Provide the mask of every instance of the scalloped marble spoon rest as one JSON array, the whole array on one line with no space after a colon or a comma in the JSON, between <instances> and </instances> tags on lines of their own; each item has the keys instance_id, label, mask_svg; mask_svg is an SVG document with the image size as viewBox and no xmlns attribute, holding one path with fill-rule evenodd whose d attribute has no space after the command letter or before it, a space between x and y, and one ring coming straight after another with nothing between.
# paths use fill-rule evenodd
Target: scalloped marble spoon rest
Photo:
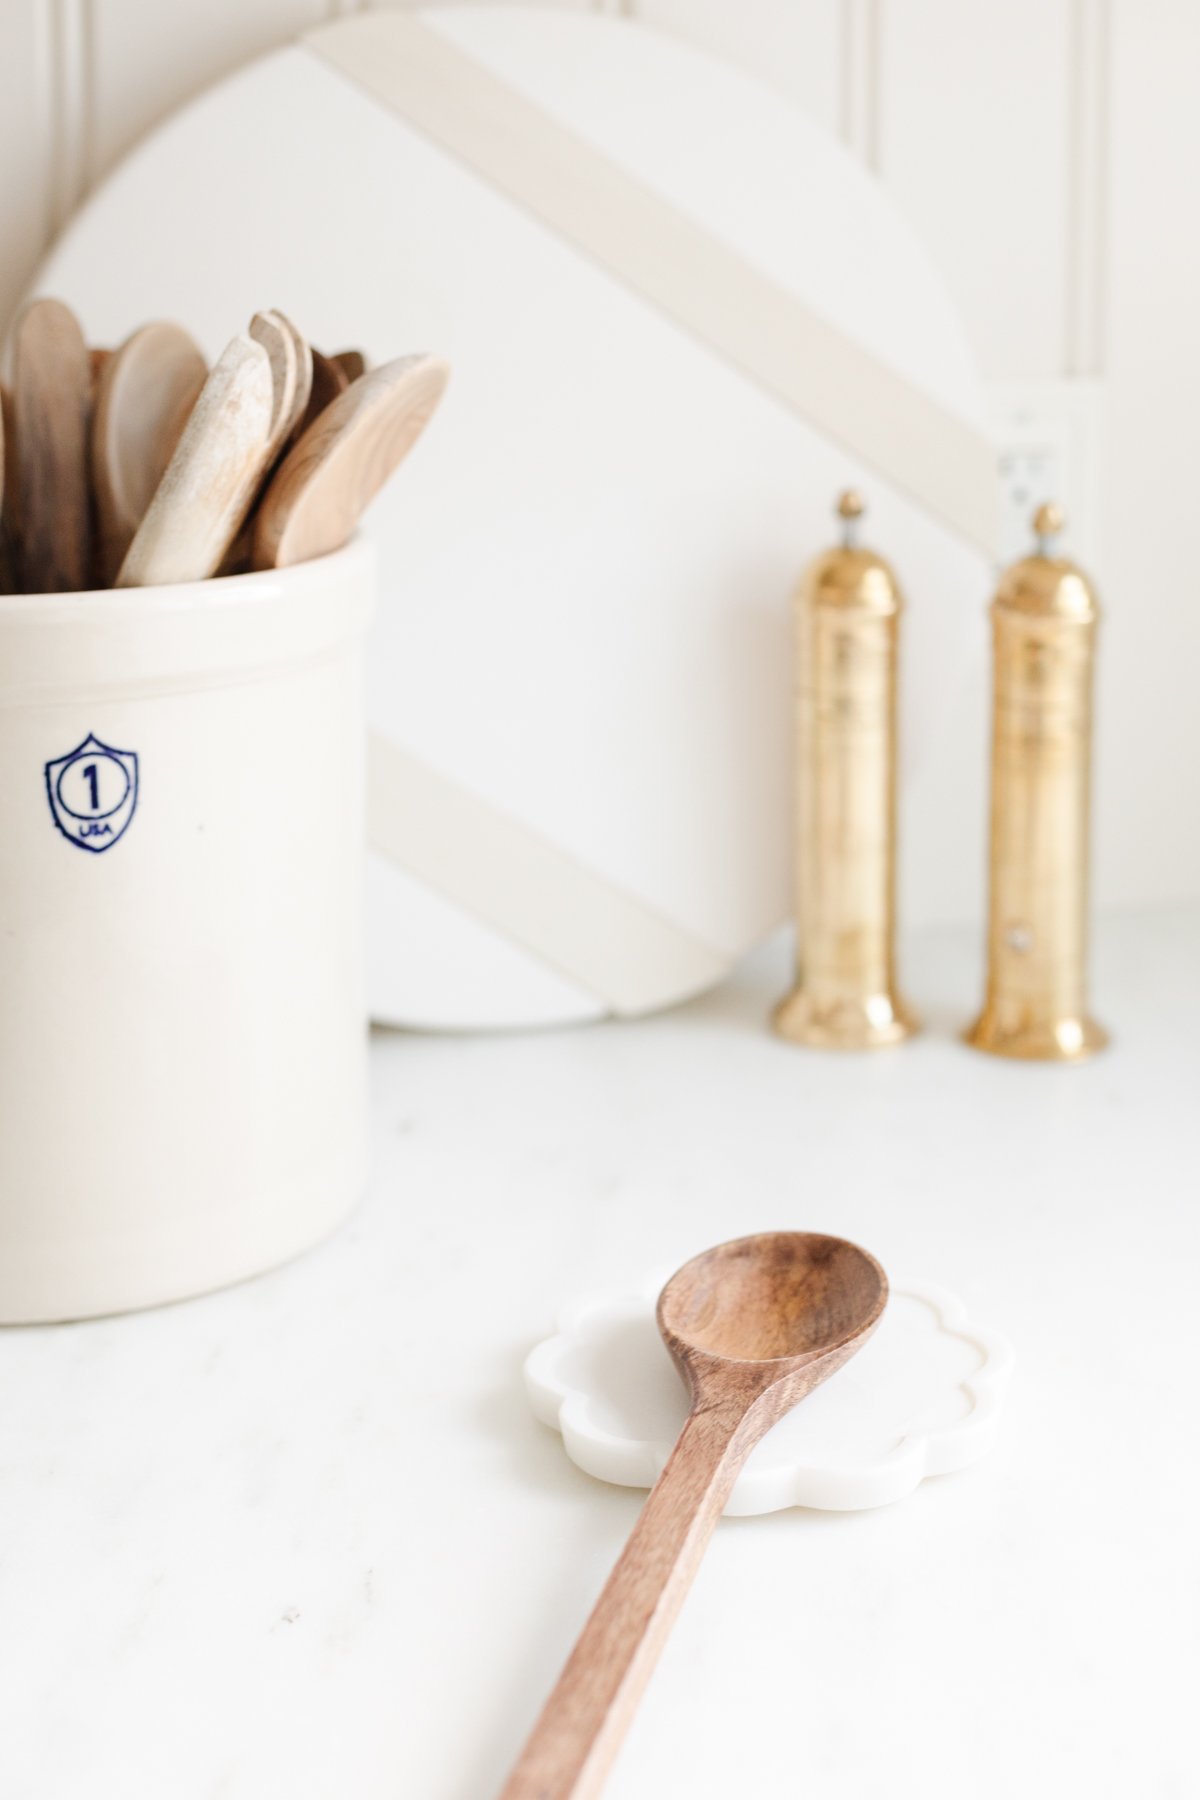
<instances>
[{"instance_id":1,"label":"scalloped marble spoon rest","mask_svg":"<svg viewBox=\"0 0 1200 1800\"><path fill-rule=\"evenodd\" d=\"M792 1507L855 1511L889 1504L911 1494L923 1479L963 1469L992 1448L1014 1357L1006 1338L970 1319L961 1300L934 1284L906 1280L893 1285L879 1329L834 1383L778 1422L752 1452L724 1509L731 1515L754 1515ZM557 1333L534 1348L524 1365L527 1391L536 1417L561 1433L570 1460L593 1477L622 1486L649 1487L656 1481L686 1414L688 1400L656 1328L653 1296L647 1291L585 1298L560 1312Z\"/></svg>"}]
</instances>

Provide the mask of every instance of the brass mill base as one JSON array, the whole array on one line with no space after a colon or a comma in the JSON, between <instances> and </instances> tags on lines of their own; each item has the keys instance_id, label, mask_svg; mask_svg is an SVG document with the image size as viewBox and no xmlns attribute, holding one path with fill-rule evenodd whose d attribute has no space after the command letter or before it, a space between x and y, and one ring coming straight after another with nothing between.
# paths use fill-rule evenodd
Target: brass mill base
<instances>
[{"instance_id":1,"label":"brass mill base","mask_svg":"<svg viewBox=\"0 0 1200 1800\"><path fill-rule=\"evenodd\" d=\"M857 1050L887 1047L904 1041L920 1029L918 1017L896 996L881 994L848 1000L820 1001L802 987L795 989L774 1010L771 1021L777 1034L792 1044L819 1048Z\"/></svg>"},{"instance_id":2,"label":"brass mill base","mask_svg":"<svg viewBox=\"0 0 1200 1800\"><path fill-rule=\"evenodd\" d=\"M1015 1059L1068 1062L1080 1061L1105 1048L1110 1040L1105 1029L1090 1018L1060 1018L1051 1023L1005 1017L1000 1009L987 1008L963 1036L964 1042L971 1047L991 1054Z\"/></svg>"}]
</instances>

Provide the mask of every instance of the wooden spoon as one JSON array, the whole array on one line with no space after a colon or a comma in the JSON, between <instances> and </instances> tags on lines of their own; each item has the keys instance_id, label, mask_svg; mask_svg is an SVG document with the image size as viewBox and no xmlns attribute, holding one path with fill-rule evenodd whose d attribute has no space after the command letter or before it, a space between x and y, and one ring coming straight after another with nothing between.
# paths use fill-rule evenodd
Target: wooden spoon
<instances>
[{"instance_id":1,"label":"wooden spoon","mask_svg":"<svg viewBox=\"0 0 1200 1800\"><path fill-rule=\"evenodd\" d=\"M275 401L271 433L271 462L281 452L305 413L309 400L312 383L312 357L307 342L288 318L277 310L255 313L249 328L250 337L260 343L270 358Z\"/></svg>"},{"instance_id":2,"label":"wooden spoon","mask_svg":"<svg viewBox=\"0 0 1200 1800\"><path fill-rule=\"evenodd\" d=\"M90 355L78 322L68 306L51 298L31 302L17 318L13 333L12 426L19 453L15 470L16 555L20 585L26 593L80 591L88 586L91 558L88 438L92 387Z\"/></svg>"},{"instance_id":3,"label":"wooden spoon","mask_svg":"<svg viewBox=\"0 0 1200 1800\"><path fill-rule=\"evenodd\" d=\"M306 410L293 435L296 442L315 420L350 384L353 378L340 363L312 347L311 352L312 377L311 390Z\"/></svg>"},{"instance_id":4,"label":"wooden spoon","mask_svg":"<svg viewBox=\"0 0 1200 1800\"><path fill-rule=\"evenodd\" d=\"M308 402L303 415L293 429L278 460L291 450L311 424L349 384L349 378L339 364L310 346L311 386ZM220 568L220 575L248 572L253 566L253 542L258 514L258 504L252 508ZM257 498L261 503L262 491Z\"/></svg>"},{"instance_id":5,"label":"wooden spoon","mask_svg":"<svg viewBox=\"0 0 1200 1800\"><path fill-rule=\"evenodd\" d=\"M241 333L232 340L209 375L117 576L117 587L198 581L215 573L233 542L271 460L278 410L270 357L262 344Z\"/></svg>"},{"instance_id":6,"label":"wooden spoon","mask_svg":"<svg viewBox=\"0 0 1200 1800\"><path fill-rule=\"evenodd\" d=\"M767 1430L858 1350L876 1328L887 1299L887 1277L873 1257L842 1239L803 1233L773 1233L737 1240L704 1253L683 1267L663 1289L658 1305L658 1327L691 1392L691 1410L674 1450L501 1796L501 1800L593 1800L601 1786L742 1465Z\"/></svg>"},{"instance_id":7,"label":"wooden spoon","mask_svg":"<svg viewBox=\"0 0 1200 1800\"><path fill-rule=\"evenodd\" d=\"M260 481L265 485L273 471L300 434L309 410L313 378L313 359L311 349L296 327L280 311L255 313L249 328L250 336L262 345L270 357L274 397L269 452ZM216 572L222 576L249 571L252 565L252 546L257 507L264 488L258 484L248 509Z\"/></svg>"},{"instance_id":8,"label":"wooden spoon","mask_svg":"<svg viewBox=\"0 0 1200 1800\"><path fill-rule=\"evenodd\" d=\"M166 470L207 376L205 359L188 333L176 324L157 321L138 329L101 367L92 426L92 479L96 502L100 578L107 584L117 573Z\"/></svg>"},{"instance_id":9,"label":"wooden spoon","mask_svg":"<svg viewBox=\"0 0 1200 1800\"><path fill-rule=\"evenodd\" d=\"M356 349L349 349L331 354L330 360L344 372L348 384L358 380L369 368L368 361L363 351Z\"/></svg>"},{"instance_id":10,"label":"wooden spoon","mask_svg":"<svg viewBox=\"0 0 1200 1800\"><path fill-rule=\"evenodd\" d=\"M254 537L253 564L258 569L289 565L328 553L348 540L365 508L420 436L438 404L448 379L448 365L433 356L419 355L402 358L372 370L347 387L314 422L284 460L260 503Z\"/></svg>"}]
</instances>

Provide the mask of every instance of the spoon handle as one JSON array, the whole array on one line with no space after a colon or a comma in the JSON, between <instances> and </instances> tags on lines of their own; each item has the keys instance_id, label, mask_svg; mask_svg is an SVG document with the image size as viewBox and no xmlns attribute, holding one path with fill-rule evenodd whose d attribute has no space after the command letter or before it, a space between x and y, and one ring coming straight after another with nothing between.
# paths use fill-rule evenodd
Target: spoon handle
<instances>
[{"instance_id":1,"label":"spoon handle","mask_svg":"<svg viewBox=\"0 0 1200 1800\"><path fill-rule=\"evenodd\" d=\"M591 1800L599 1792L744 1461L761 1432L752 1425L752 1408L741 1404L692 1412L502 1793L500 1800Z\"/></svg>"}]
</instances>

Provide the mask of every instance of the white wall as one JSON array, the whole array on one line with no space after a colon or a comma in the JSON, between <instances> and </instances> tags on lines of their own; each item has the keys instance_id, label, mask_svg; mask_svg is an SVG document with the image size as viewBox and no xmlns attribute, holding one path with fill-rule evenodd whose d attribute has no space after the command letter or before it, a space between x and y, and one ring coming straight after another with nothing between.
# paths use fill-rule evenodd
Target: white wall
<instances>
[{"instance_id":1,"label":"white wall","mask_svg":"<svg viewBox=\"0 0 1200 1800\"><path fill-rule=\"evenodd\" d=\"M1200 895L1196 768L1200 765L1200 604L1190 538L1200 475L1200 233L1192 225L1200 163L1200 6L1188 0L661 0L597 0L603 10L630 12L727 56L781 89L843 139L879 176L914 223L959 305L1001 410L1029 383L1070 414L1075 391L1098 403L1093 509L1079 531L1109 610L1102 656L1096 888L1102 905L1159 902ZM2 0L0 33L0 329L52 233L105 170L157 118L228 69L314 23L355 9L350 0ZM974 916L980 908L986 696L983 666L978 683L963 694L937 763L917 779L907 798L905 884L910 919Z\"/></svg>"}]
</instances>

